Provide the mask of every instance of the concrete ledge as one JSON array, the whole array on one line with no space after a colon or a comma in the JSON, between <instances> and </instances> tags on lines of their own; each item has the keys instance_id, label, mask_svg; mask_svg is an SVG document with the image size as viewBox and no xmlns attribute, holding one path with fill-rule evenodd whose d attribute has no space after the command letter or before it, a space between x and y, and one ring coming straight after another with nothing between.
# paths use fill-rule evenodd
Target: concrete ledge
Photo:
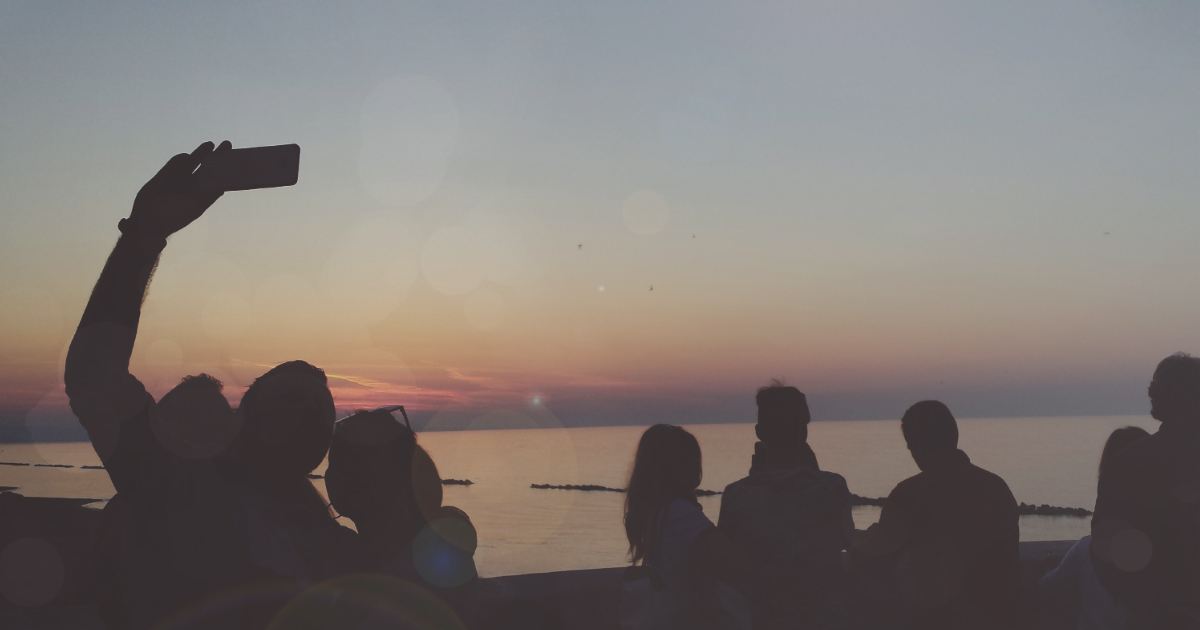
<instances>
[{"instance_id":1,"label":"concrete ledge","mask_svg":"<svg viewBox=\"0 0 1200 630\"><path fill-rule=\"evenodd\" d=\"M87 605L86 580L92 557L91 540L100 511L84 507L79 500L25 498L11 493L0 493L0 548L15 539L32 536L48 540L62 553L66 575L62 591L48 605L31 609L17 607L0 596L0 628L29 629L69 628L103 629L94 607ZM623 567L508 576L479 580L479 600L480 618L493 622L482 626L490 630L517 628L524 630L562 629L579 630L617 630ZM1023 577L1032 603L1032 590L1038 577L1069 550L1075 541L1022 542L1020 548ZM1074 627L1074 611L1058 611L1061 616L1042 628Z\"/></svg>"},{"instance_id":2,"label":"concrete ledge","mask_svg":"<svg viewBox=\"0 0 1200 630\"><path fill-rule=\"evenodd\" d=\"M544 627L574 630L618 630L617 609L620 601L621 581L624 567L497 577L480 580L481 600L487 618L497 618L509 610L528 608L529 619L546 620ZM1047 567L1057 563L1076 541L1039 541L1020 543L1022 571L1028 602L1032 605L1035 600L1032 594L1038 580ZM1049 620L1048 628L1073 627L1073 619L1063 626L1057 625L1064 620ZM1072 619L1071 610L1065 616Z\"/></svg>"}]
</instances>

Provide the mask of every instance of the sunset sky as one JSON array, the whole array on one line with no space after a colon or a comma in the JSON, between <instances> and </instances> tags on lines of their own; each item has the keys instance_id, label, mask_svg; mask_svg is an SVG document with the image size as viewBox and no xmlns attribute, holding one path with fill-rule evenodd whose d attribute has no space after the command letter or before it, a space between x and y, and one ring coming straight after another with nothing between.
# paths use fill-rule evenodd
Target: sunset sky
<instances>
[{"instance_id":1,"label":"sunset sky","mask_svg":"<svg viewBox=\"0 0 1200 630\"><path fill-rule=\"evenodd\" d=\"M806 391L816 419L896 418L917 399L940 398L964 418L1145 413L1145 386L1157 360L1179 350L1200 353L1200 7L1194 0L939 1L641 2L513 1L158 3L0 1L0 438L57 436L72 423L61 390L61 365L70 336L137 189L172 155L210 139L245 146L296 143L303 147L299 183L291 188L229 193L195 224L171 239L147 298L132 370L158 395L191 372L221 377L234 403L251 379L279 361L302 358L327 369L340 408L405 403L430 428L752 421L754 389L775 376Z\"/></svg>"}]
</instances>

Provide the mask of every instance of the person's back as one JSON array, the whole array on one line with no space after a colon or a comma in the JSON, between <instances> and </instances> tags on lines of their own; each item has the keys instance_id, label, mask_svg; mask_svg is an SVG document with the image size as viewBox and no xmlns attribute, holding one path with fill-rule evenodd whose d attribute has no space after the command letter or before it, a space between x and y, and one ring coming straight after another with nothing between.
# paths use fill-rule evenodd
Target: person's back
<instances>
[{"instance_id":1,"label":"person's back","mask_svg":"<svg viewBox=\"0 0 1200 630\"><path fill-rule=\"evenodd\" d=\"M926 470L898 485L888 498L886 510L895 502L897 508L910 510L913 524L910 550L936 549L943 554L949 552L954 560L942 566L961 568L961 592L951 597L944 611L955 617L980 615L995 619L1009 619L1020 603L1019 538L1017 503L1005 482L998 476L972 464L964 452L956 450ZM918 558L910 555L910 563L917 564Z\"/></svg>"},{"instance_id":2,"label":"person's back","mask_svg":"<svg viewBox=\"0 0 1200 630\"><path fill-rule=\"evenodd\" d=\"M756 471L747 477L727 486L723 494L718 527L733 540L751 551L777 576L785 582L783 589L788 595L789 616L803 620L810 628L840 628L846 624L846 604L844 598L844 573L840 554L847 545L841 522L842 516L849 508L849 492L844 479L839 475L804 467L782 470Z\"/></svg>"},{"instance_id":3,"label":"person's back","mask_svg":"<svg viewBox=\"0 0 1200 630\"><path fill-rule=\"evenodd\" d=\"M1200 359L1181 353L1163 360L1156 370L1149 389L1152 416L1163 423L1158 432L1127 447L1101 475L1092 529L1091 554L1104 587L1130 607L1132 628L1200 628L1200 443Z\"/></svg>"},{"instance_id":4,"label":"person's back","mask_svg":"<svg viewBox=\"0 0 1200 630\"><path fill-rule=\"evenodd\" d=\"M921 472L899 483L887 499L878 521L855 544L857 558L865 567L878 563L893 569L899 593L912 605L921 627L942 628L1010 627L1019 621L1024 606L1020 569L1018 513L1016 502L1006 483L998 476L972 464L966 454L957 448L957 425L943 404L928 400L911 407L901 422L905 437Z\"/></svg>"},{"instance_id":5,"label":"person's back","mask_svg":"<svg viewBox=\"0 0 1200 630\"><path fill-rule=\"evenodd\" d=\"M782 582L782 591L787 594L785 615L809 628L840 628L845 626L847 613L844 591L844 573L841 556L848 543L847 535L852 528L847 484L840 475L819 470L806 442L809 413L804 395L795 388L776 383L758 391L759 422L755 430L760 438L750 475L726 487L723 493L718 528L751 552Z\"/></svg>"}]
</instances>

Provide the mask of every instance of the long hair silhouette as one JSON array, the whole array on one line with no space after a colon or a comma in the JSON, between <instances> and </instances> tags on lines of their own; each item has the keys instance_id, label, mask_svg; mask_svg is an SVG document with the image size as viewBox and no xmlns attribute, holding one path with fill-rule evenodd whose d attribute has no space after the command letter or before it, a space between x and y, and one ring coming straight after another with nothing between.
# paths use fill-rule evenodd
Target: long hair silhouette
<instances>
[{"instance_id":1,"label":"long hair silhouette","mask_svg":"<svg viewBox=\"0 0 1200 630\"><path fill-rule=\"evenodd\" d=\"M648 556L647 526L661 509L676 499L684 500L698 506L696 491L702 477L701 449L694 436L679 426L658 424L646 430L640 440L627 487L624 511L624 524L630 547L629 552L635 565Z\"/></svg>"},{"instance_id":2,"label":"long hair silhouette","mask_svg":"<svg viewBox=\"0 0 1200 630\"><path fill-rule=\"evenodd\" d=\"M1103 474L1104 469L1110 465L1118 453L1135 442L1150 435L1146 430L1133 426L1126 426L1115 430L1111 433L1104 446L1099 466L1099 474Z\"/></svg>"}]
</instances>

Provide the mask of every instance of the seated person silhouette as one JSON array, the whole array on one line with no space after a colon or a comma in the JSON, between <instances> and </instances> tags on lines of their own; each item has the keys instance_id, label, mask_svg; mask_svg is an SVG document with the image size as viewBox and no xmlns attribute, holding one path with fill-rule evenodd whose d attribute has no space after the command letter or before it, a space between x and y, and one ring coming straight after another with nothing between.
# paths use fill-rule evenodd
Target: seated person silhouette
<instances>
[{"instance_id":1,"label":"seated person silhouette","mask_svg":"<svg viewBox=\"0 0 1200 630\"><path fill-rule=\"evenodd\" d=\"M357 536L336 523L323 499L306 477L325 457L333 430L334 406L323 371L299 360L279 365L257 379L245 393L235 418L236 438L227 443L233 431L193 432L206 423L179 418L175 406L202 419L206 413L170 396L159 404L128 370L144 298L167 238L199 217L222 193L197 189L193 171L215 148L206 142L190 154L175 155L138 193L129 218L119 221L121 235L98 280L68 351L64 380L71 407L86 431L120 498L123 515L119 528L120 616L128 628L150 628L175 619L193 628L262 628L304 585L354 568L363 555L356 553ZM204 606L214 597L221 605ZM216 151L230 149L226 141Z\"/></svg>"},{"instance_id":2,"label":"seated person silhouette","mask_svg":"<svg viewBox=\"0 0 1200 630\"><path fill-rule=\"evenodd\" d=\"M670 595L675 607L671 628L699 630L745 628L747 602L770 618L776 618L783 591L778 581L769 579L769 572L715 526L704 514L695 493L702 478L701 450L695 437L680 426L660 424L647 428L639 441L626 495L624 524L634 568L647 567Z\"/></svg>"},{"instance_id":3,"label":"seated person silhouette","mask_svg":"<svg viewBox=\"0 0 1200 630\"><path fill-rule=\"evenodd\" d=\"M1119 630L1127 627L1129 611L1119 600L1105 591L1098 578L1090 554L1091 536L1084 536L1064 556L1058 566L1040 578L1037 589L1039 597L1050 610L1063 609L1077 611L1075 627L1081 630ZM1118 454L1131 444L1149 435L1146 431L1137 427L1130 426L1113 430L1103 449L1099 469L1100 474L1112 464Z\"/></svg>"},{"instance_id":4,"label":"seated person silhouette","mask_svg":"<svg viewBox=\"0 0 1200 630\"><path fill-rule=\"evenodd\" d=\"M329 454L329 463L325 476L326 486L333 508L353 521L362 539L375 556L375 570L409 581L438 596L466 622L471 622L476 606L476 569L473 558L477 543L476 532L467 515L457 508L442 505L443 488L435 463L417 442L415 433L407 426L396 421L388 407L367 411L359 411L337 423Z\"/></svg>"},{"instance_id":5,"label":"seated person silhouette","mask_svg":"<svg viewBox=\"0 0 1200 630\"><path fill-rule=\"evenodd\" d=\"M861 579L897 594L910 607L916 628L943 628L984 629L1013 627L1021 622L1023 594L1020 569L1018 513L1015 499L1003 479L972 464L966 454L957 448L958 430L956 421L944 403L923 400L907 410L901 421L902 433L920 473L898 484L886 501L877 524L855 537L855 569Z\"/></svg>"},{"instance_id":6,"label":"seated person silhouette","mask_svg":"<svg viewBox=\"0 0 1200 630\"><path fill-rule=\"evenodd\" d=\"M841 552L847 548L853 533L849 491L845 480L835 473L820 471L806 441L810 416L805 397L798 389L774 383L757 391L758 423L755 430L759 438L750 475L724 488L717 528L754 555L777 576L785 593L787 609L780 612L797 627L817 629L846 627L848 617ZM758 611L753 611L760 626L764 621Z\"/></svg>"},{"instance_id":7,"label":"seated person silhouette","mask_svg":"<svg viewBox=\"0 0 1200 630\"><path fill-rule=\"evenodd\" d=\"M1172 630L1200 628L1200 429L1200 359L1180 352L1159 362L1148 390L1151 406L1151 416L1162 423L1157 432L1122 451L1101 473L1092 525L1091 556L1102 585L1130 609L1130 627L1139 630L1148 628Z\"/></svg>"}]
</instances>

